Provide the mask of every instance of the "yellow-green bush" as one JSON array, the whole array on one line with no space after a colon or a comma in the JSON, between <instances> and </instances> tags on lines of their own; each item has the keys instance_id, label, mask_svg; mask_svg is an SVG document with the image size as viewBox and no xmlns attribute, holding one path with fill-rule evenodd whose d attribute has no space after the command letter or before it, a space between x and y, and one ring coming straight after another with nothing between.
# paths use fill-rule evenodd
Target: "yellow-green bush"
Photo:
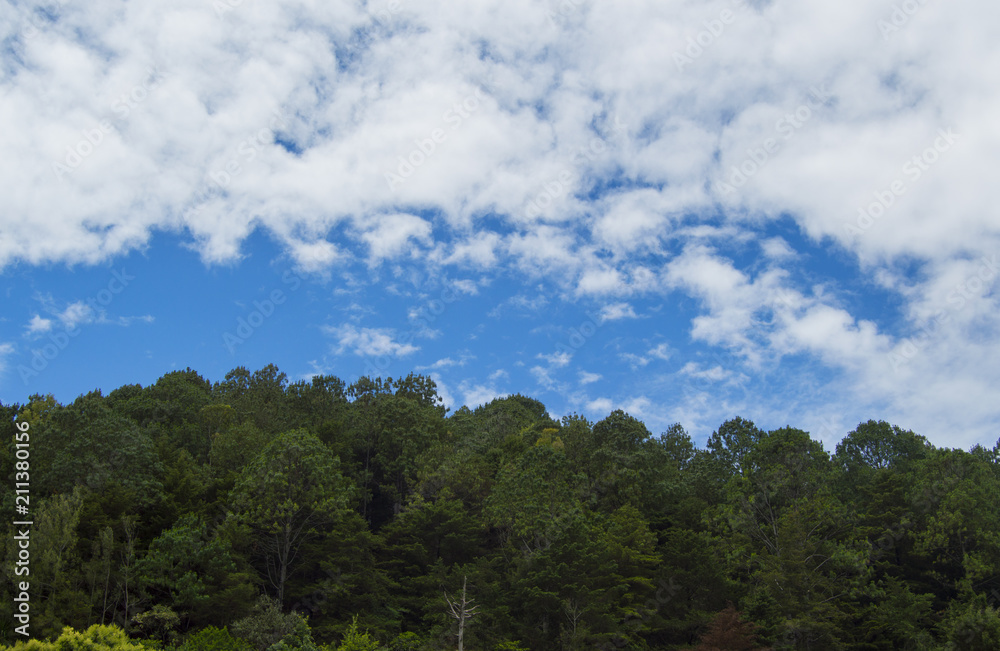
<instances>
[{"instance_id":1,"label":"yellow-green bush","mask_svg":"<svg viewBox=\"0 0 1000 651\"><path fill-rule=\"evenodd\" d=\"M17 642L13 647L0 647L1 651L145 651L144 647L137 642L130 639L120 627L112 625L94 625L83 631L77 631L69 627L64 628L61 634L54 642L32 639L25 642Z\"/></svg>"}]
</instances>

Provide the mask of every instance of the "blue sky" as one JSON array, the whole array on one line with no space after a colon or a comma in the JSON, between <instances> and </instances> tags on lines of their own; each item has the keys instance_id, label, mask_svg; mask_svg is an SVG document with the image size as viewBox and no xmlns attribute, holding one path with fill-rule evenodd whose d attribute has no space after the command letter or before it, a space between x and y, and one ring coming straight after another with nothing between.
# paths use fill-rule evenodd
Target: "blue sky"
<instances>
[{"instance_id":1,"label":"blue sky","mask_svg":"<svg viewBox=\"0 0 1000 651\"><path fill-rule=\"evenodd\" d=\"M233 0L130 3L99 1L87 5L6 3L0 9L0 117L0 289L0 401L21 403L34 393L53 393L64 402L87 390L151 383L167 371L192 367L214 382L235 366L277 365L291 377L430 374L451 408L517 392L539 398L555 417L577 411L596 421L619 407L644 420L655 434L678 421L701 441L724 420L740 414L769 429L791 423L832 446L863 419L886 419L948 446L992 445L1000 434L1000 314L996 289L1000 233L992 176L998 160L999 49L981 16L991 5L889 2L557 2L242 3Z\"/></svg>"}]
</instances>

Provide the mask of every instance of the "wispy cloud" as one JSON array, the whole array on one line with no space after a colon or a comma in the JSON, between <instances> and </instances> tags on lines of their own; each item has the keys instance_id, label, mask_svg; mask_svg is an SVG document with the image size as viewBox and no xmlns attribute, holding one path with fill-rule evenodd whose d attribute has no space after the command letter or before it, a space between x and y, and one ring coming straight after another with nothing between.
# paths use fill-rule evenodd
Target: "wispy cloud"
<instances>
[{"instance_id":1,"label":"wispy cloud","mask_svg":"<svg viewBox=\"0 0 1000 651\"><path fill-rule=\"evenodd\" d=\"M0 343L0 372L5 371L7 364L7 358L13 355L16 351L16 350L13 344L9 342Z\"/></svg>"},{"instance_id":2,"label":"wispy cloud","mask_svg":"<svg viewBox=\"0 0 1000 651\"><path fill-rule=\"evenodd\" d=\"M371 357L385 356L396 357L403 357L418 351L420 348L410 343L402 343L394 340L396 333L392 328L360 328L352 324L345 324L340 326L328 326L324 328L324 332L336 340L334 351L338 354L348 351L360 356Z\"/></svg>"},{"instance_id":3,"label":"wispy cloud","mask_svg":"<svg viewBox=\"0 0 1000 651\"><path fill-rule=\"evenodd\" d=\"M437 371L449 368L459 367L463 367L470 361L476 358L472 355L465 354L460 356L457 360L450 357L441 358L432 364L424 366L417 366L414 370L421 371Z\"/></svg>"},{"instance_id":4,"label":"wispy cloud","mask_svg":"<svg viewBox=\"0 0 1000 651\"><path fill-rule=\"evenodd\" d=\"M632 306L628 303L621 302L604 306L600 313L601 322L611 321L615 321L623 319L631 319L638 318Z\"/></svg>"},{"instance_id":5,"label":"wispy cloud","mask_svg":"<svg viewBox=\"0 0 1000 651\"><path fill-rule=\"evenodd\" d=\"M66 329L71 330L82 324L90 323L99 318L94 309L81 300L68 305L62 313L56 316Z\"/></svg>"}]
</instances>

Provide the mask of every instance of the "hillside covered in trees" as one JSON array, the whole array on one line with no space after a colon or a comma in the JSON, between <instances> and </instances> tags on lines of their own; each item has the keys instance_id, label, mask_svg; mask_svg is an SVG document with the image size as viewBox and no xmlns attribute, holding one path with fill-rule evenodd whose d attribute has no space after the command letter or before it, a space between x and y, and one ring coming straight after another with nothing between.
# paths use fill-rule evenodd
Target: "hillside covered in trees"
<instances>
[{"instance_id":1,"label":"hillside covered in trees","mask_svg":"<svg viewBox=\"0 0 1000 651\"><path fill-rule=\"evenodd\" d=\"M919 435L879 420L860 423L832 452L793 426L768 432L739 417L721 424L701 450L679 424L658 435L621 410L594 424L577 415L554 421L540 402L518 395L447 414L430 378L361 379L351 385L331 375L291 384L273 365L252 373L241 366L215 384L191 370L169 373L150 386L129 385L60 405L50 396L32 396L27 404L0 406L3 513L14 513L15 423L30 423L33 532L31 544L32 637L60 642L32 642L34 650L183 648L187 651L238 651L455 649L483 650L686 649L999 649L1000 639L1000 448L937 449ZM15 529L5 524L0 545L6 552L1 644L14 644Z\"/></svg>"}]
</instances>

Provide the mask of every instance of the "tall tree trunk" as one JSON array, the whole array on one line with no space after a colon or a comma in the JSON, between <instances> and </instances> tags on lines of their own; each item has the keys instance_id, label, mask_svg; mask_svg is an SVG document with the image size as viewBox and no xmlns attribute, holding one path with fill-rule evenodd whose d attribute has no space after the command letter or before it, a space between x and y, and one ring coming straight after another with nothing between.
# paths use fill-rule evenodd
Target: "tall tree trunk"
<instances>
[{"instance_id":1,"label":"tall tree trunk","mask_svg":"<svg viewBox=\"0 0 1000 651\"><path fill-rule=\"evenodd\" d=\"M457 620L459 625L458 640L458 651L464 651L464 626L467 619L471 619L476 613L477 607L469 604L466 594L466 587L467 577L463 577L463 587L461 600L458 602L452 602L445 593L445 597L448 604L451 616Z\"/></svg>"}]
</instances>

